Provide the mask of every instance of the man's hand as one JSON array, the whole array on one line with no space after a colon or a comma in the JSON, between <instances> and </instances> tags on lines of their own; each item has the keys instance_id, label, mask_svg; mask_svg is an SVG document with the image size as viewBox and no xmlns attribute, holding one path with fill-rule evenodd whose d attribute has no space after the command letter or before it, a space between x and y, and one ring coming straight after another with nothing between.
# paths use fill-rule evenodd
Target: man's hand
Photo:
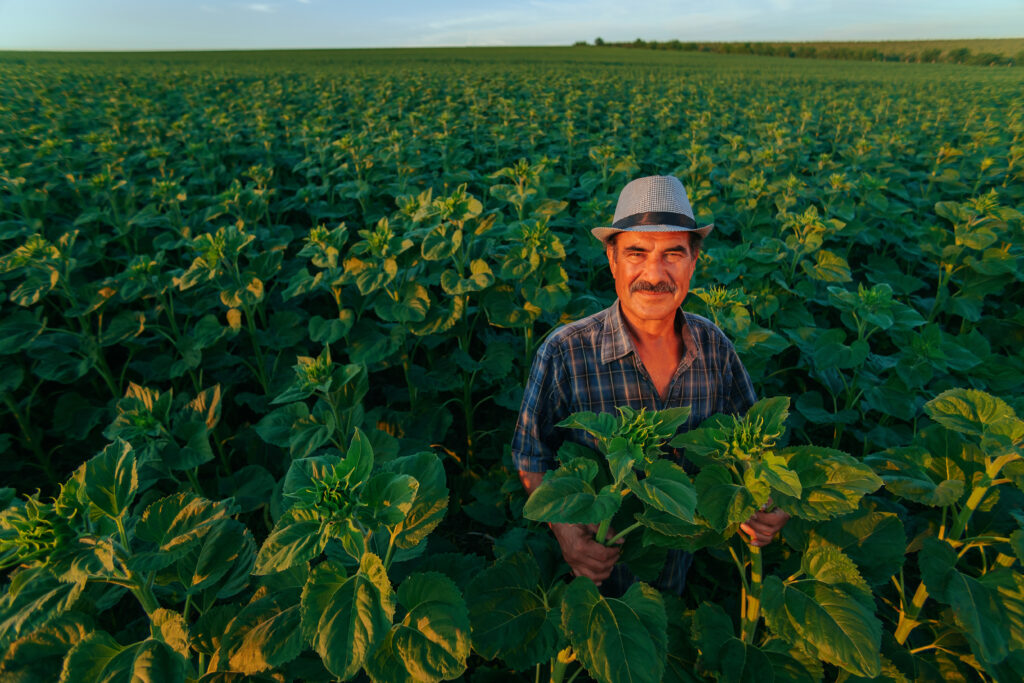
<instances>
[{"instance_id":1,"label":"man's hand","mask_svg":"<svg viewBox=\"0 0 1024 683\"><path fill-rule=\"evenodd\" d=\"M550 526L560 546L564 558L570 566L574 575L588 577L598 585L609 576L619 557L620 551L618 547L608 547L597 542L595 538L598 528L598 524L567 524L551 523ZM520 479L528 495L532 493L542 482L544 474L519 470ZM615 532L609 527L605 538L613 538ZM620 539L616 545L621 545L624 539Z\"/></svg>"},{"instance_id":2,"label":"man's hand","mask_svg":"<svg viewBox=\"0 0 1024 683\"><path fill-rule=\"evenodd\" d=\"M552 523L550 526L560 546L564 558L570 566L574 575L588 577L598 585L609 576L620 555L620 549L616 546L608 547L598 543L595 537L598 528L597 524L562 524ZM613 538L614 532L609 528L605 538ZM620 546L624 539L620 539L616 544Z\"/></svg>"},{"instance_id":3,"label":"man's hand","mask_svg":"<svg viewBox=\"0 0 1024 683\"><path fill-rule=\"evenodd\" d=\"M759 510L746 522L740 525L740 529L749 537L751 546L762 547L768 545L790 518L789 514L777 508L768 512Z\"/></svg>"}]
</instances>

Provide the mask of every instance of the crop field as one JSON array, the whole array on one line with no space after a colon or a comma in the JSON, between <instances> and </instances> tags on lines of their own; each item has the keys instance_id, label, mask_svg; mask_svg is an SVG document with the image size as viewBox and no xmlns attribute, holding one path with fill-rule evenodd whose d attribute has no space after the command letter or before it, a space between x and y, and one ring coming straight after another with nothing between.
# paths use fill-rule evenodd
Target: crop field
<instances>
[{"instance_id":1,"label":"crop field","mask_svg":"<svg viewBox=\"0 0 1024 683\"><path fill-rule=\"evenodd\" d=\"M0 53L0 678L6 681L581 681L1019 681L1024 665L1024 132L1024 70L937 64L856 63L589 47L92 55ZM528 501L510 461L510 439L533 354L552 328L610 306L615 293L602 248L588 230L610 223L618 192L629 178L675 173L687 187L699 219L713 220L684 308L715 321L733 342L762 400L745 416L718 416L676 437L687 410L574 416L568 425L594 434L601 452L562 448L559 467ZM670 547L696 551L683 596L663 594L642 581L616 597L569 575L546 522L594 523L626 532L622 558L644 582L656 577ZM745 543L737 527L769 499L792 516L778 540L761 550ZM685 448L696 475L659 456L667 443Z\"/></svg>"}]
</instances>

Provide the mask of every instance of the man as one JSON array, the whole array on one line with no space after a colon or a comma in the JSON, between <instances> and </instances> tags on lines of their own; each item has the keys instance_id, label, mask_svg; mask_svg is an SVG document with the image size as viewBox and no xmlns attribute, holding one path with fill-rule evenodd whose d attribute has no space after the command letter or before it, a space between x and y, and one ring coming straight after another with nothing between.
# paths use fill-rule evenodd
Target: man
<instances>
[{"instance_id":1,"label":"man","mask_svg":"<svg viewBox=\"0 0 1024 683\"><path fill-rule=\"evenodd\" d=\"M566 430L554 426L575 411L615 412L618 406L656 410L676 406L690 406L690 416L682 431L691 429L715 413L744 414L756 400L750 378L724 333L707 319L681 311L703 240L713 226L697 227L686 192L678 178L670 176L650 176L631 181L620 193L612 226L592 229L593 235L604 242L618 300L608 309L555 330L537 350L512 443L513 459L528 494L541 483L544 472L556 466L555 454L566 437L594 449L595 439L581 430ZM596 525L551 524L551 528L574 575L589 577L599 585L611 575L619 556L619 548L602 546L595 538ZM759 512L740 527L755 546L766 546L789 518L785 512ZM680 593L691 558L688 553L672 551L656 587ZM622 566L614 574L618 584L631 581ZM679 462L682 453L668 454Z\"/></svg>"}]
</instances>

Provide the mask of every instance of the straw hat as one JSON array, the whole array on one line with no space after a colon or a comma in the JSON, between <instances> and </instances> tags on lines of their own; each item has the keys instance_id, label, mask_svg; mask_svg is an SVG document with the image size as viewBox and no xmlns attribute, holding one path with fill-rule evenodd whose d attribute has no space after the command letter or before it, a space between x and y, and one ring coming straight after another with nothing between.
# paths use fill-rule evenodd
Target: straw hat
<instances>
[{"instance_id":1,"label":"straw hat","mask_svg":"<svg viewBox=\"0 0 1024 683\"><path fill-rule=\"evenodd\" d=\"M636 179L627 184L620 193L611 227L592 228L592 234L604 243L617 232L659 232L688 231L697 232L703 239L713 228L713 223L698 228L686 191L679 179L673 176L649 176Z\"/></svg>"}]
</instances>

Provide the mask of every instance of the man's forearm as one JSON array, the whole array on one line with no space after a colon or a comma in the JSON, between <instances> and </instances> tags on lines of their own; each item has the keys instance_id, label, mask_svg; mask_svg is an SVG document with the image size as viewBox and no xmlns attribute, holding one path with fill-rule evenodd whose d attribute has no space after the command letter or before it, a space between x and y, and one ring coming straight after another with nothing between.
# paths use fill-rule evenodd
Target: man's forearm
<instances>
[{"instance_id":1,"label":"man's forearm","mask_svg":"<svg viewBox=\"0 0 1024 683\"><path fill-rule=\"evenodd\" d=\"M543 479L545 473L535 472L528 472L520 469L518 473L521 482L528 495L531 494L539 486Z\"/></svg>"}]
</instances>

